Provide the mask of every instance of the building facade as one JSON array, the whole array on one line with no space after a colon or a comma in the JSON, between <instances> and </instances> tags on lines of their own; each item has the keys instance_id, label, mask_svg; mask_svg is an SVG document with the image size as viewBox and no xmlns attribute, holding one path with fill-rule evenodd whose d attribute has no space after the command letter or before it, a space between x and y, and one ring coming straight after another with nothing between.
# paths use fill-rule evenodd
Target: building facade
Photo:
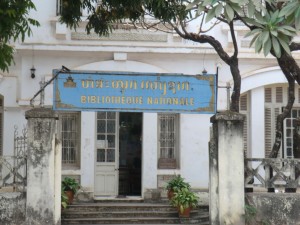
<instances>
[{"instance_id":1,"label":"building facade","mask_svg":"<svg viewBox=\"0 0 300 225\"><path fill-rule=\"evenodd\" d=\"M11 67L9 73L2 73L0 77L0 139L0 155L13 155L14 144L13 135L16 126L20 128L26 126L25 112L33 107L43 106L53 108L53 83L49 84L45 89L44 98L39 95L31 102L32 98L40 89L43 84L51 79L53 69L58 69L64 66L72 70L154 73L180 73L190 75L201 74L204 69L211 74L218 72L218 80L217 111L228 110L228 85L233 86L229 67L222 62L212 47L206 44L200 44L181 39L176 35L159 32L152 32L140 29L117 29L108 37L99 37L95 34L87 35L84 27L85 21L75 32L59 22L59 2L47 0L42 2L35 1L37 10L30 14L39 21L41 26L33 29L33 35L26 39L24 43L16 42L15 64ZM210 118L213 114L207 114L104 111L61 111L57 129L58 135L62 143L62 176L71 176L79 180L87 197L93 199L132 196L147 197L151 190L162 189L166 181L176 174L181 174L195 189L208 190L208 143L210 136ZM276 116L287 103L287 83L275 60L270 56L266 57L255 53L253 48L249 48L250 39L243 37L247 30L242 26L236 25L239 48L239 60L242 83L240 110L246 116L244 132L244 145L246 154L251 157L264 158L270 151L274 138L274 123ZM293 121L300 113L300 90L297 85L295 105L291 115L284 123L284 132L281 156L289 158L293 157L291 149L293 142ZM216 29L210 31L223 45L229 54L233 51L228 28L220 24ZM300 53L293 53L296 59L300 62ZM30 70L33 66L36 70L34 79Z\"/></svg>"}]
</instances>

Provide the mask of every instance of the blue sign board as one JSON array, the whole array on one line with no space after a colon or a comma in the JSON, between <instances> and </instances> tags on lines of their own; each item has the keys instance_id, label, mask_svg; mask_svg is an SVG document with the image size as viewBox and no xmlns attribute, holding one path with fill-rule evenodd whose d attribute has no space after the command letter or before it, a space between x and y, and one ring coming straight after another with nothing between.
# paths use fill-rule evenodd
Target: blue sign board
<instances>
[{"instance_id":1,"label":"blue sign board","mask_svg":"<svg viewBox=\"0 0 300 225\"><path fill-rule=\"evenodd\" d=\"M85 110L96 111L115 111L164 112L209 113L215 113L216 107L215 101L216 93L216 84L215 75L194 75L172 74L136 73L103 72L83 71L79 71L61 72L55 69L54 72L57 76L54 82L54 99L53 106L55 110L81 111Z\"/></svg>"}]
</instances>

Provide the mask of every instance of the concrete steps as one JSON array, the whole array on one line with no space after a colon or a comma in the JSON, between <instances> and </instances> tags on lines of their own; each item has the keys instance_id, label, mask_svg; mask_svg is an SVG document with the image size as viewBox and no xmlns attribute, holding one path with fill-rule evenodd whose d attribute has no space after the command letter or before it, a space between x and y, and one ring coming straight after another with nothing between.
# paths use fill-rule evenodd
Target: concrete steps
<instances>
[{"instance_id":1,"label":"concrete steps","mask_svg":"<svg viewBox=\"0 0 300 225\"><path fill-rule=\"evenodd\" d=\"M71 205L66 209L63 210L62 215L62 225L79 224L81 225L86 224L189 224L208 225L209 223L208 206L202 206L192 210L190 218L179 218L176 209L165 203L154 203L132 202L104 202L102 203L99 202L95 203L79 203Z\"/></svg>"}]
</instances>

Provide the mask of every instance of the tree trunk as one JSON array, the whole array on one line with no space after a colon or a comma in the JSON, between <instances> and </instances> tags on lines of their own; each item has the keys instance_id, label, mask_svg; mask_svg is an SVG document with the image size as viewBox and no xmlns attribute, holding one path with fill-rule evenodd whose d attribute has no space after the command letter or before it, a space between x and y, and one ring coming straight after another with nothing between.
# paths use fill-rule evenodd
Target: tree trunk
<instances>
[{"instance_id":1,"label":"tree trunk","mask_svg":"<svg viewBox=\"0 0 300 225\"><path fill-rule=\"evenodd\" d=\"M291 56L286 53L283 53L281 57L277 59L279 65L287 80L289 85L288 90L288 101L282 113L277 116L276 125L276 132L275 141L273 145L272 150L269 156L269 158L277 158L281 145L282 141L283 123L284 119L289 115L293 106L295 98L295 77L298 77L297 73L300 73L299 67L296 62ZM298 83L300 82L297 79Z\"/></svg>"},{"instance_id":2,"label":"tree trunk","mask_svg":"<svg viewBox=\"0 0 300 225\"><path fill-rule=\"evenodd\" d=\"M239 112L239 104L240 96L241 82L241 78L239 69L238 60L236 57L234 57L229 64L234 83L233 87L233 91L231 97L230 111Z\"/></svg>"}]
</instances>

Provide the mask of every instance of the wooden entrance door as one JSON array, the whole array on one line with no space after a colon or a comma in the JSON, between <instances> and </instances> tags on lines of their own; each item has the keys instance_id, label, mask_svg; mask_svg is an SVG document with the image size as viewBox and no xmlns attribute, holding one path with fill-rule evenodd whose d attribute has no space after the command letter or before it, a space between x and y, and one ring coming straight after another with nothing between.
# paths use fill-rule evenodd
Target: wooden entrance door
<instances>
[{"instance_id":1,"label":"wooden entrance door","mask_svg":"<svg viewBox=\"0 0 300 225\"><path fill-rule=\"evenodd\" d=\"M94 192L95 198L103 196L117 196L118 192L118 135L118 113L114 112L97 112L97 122L96 133L97 131L96 146L95 179Z\"/></svg>"}]
</instances>

